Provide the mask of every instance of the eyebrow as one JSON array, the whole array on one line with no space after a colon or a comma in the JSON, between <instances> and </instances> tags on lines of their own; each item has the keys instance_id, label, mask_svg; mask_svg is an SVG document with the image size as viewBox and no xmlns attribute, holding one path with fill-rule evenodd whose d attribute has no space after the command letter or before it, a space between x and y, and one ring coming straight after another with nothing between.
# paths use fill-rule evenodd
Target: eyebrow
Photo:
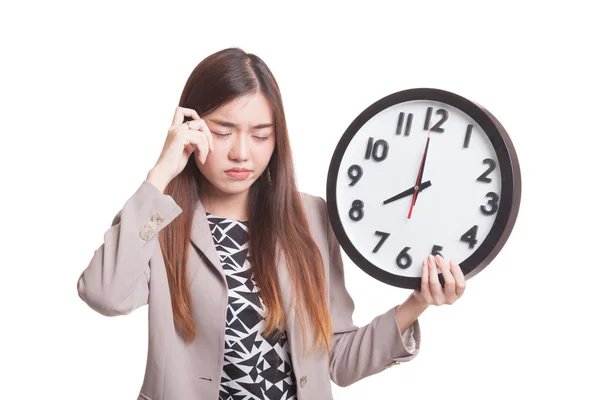
<instances>
[{"instance_id":1,"label":"eyebrow","mask_svg":"<svg viewBox=\"0 0 600 400\"><path fill-rule=\"evenodd\" d=\"M239 126L231 122L217 119L214 119L210 118L209 120L214 123L223 127L234 128L239 129ZM272 123L266 123L262 124L259 124L252 127L254 129L259 129L271 127L275 124Z\"/></svg>"}]
</instances>

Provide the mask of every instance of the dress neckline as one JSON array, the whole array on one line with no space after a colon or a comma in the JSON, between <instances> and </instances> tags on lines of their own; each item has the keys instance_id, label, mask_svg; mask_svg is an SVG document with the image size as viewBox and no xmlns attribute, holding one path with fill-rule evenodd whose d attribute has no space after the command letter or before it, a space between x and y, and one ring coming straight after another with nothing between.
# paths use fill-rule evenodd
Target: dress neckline
<instances>
[{"instance_id":1,"label":"dress neckline","mask_svg":"<svg viewBox=\"0 0 600 400\"><path fill-rule=\"evenodd\" d=\"M248 221L246 220L242 220L234 219L226 217L218 216L207 211L205 212L207 216L207 217L218 218L223 220L234 221L242 223L247 224Z\"/></svg>"}]
</instances>

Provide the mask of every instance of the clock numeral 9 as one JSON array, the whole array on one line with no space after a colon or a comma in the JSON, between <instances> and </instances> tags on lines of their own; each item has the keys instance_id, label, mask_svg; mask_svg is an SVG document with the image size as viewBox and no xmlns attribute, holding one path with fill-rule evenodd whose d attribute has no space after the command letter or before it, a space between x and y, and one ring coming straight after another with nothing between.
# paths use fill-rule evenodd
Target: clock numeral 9
<instances>
[{"instance_id":1,"label":"clock numeral 9","mask_svg":"<svg viewBox=\"0 0 600 400\"><path fill-rule=\"evenodd\" d=\"M461 241L469 243L469 247L470 249L474 248L475 244L478 242L476 238L478 229L478 225L475 225L471 228L461 236Z\"/></svg>"},{"instance_id":2,"label":"clock numeral 9","mask_svg":"<svg viewBox=\"0 0 600 400\"><path fill-rule=\"evenodd\" d=\"M431 128L431 132L436 132L443 133L445 129L440 126L448 119L448 111L444 109L437 109L435 113L441 115L441 119ZM433 110L433 107L428 107L427 109L425 121L424 126L424 130L428 131L431 123L431 118Z\"/></svg>"},{"instance_id":3,"label":"clock numeral 9","mask_svg":"<svg viewBox=\"0 0 600 400\"><path fill-rule=\"evenodd\" d=\"M412 264L412 258L408 253L408 251L412 248L407 246L400 252L396 259L396 265L402 269L406 269L409 268Z\"/></svg>"},{"instance_id":4,"label":"clock numeral 9","mask_svg":"<svg viewBox=\"0 0 600 400\"><path fill-rule=\"evenodd\" d=\"M361 178L363 174L363 170L360 166L355 164L350 167L349 166L348 173L349 178L350 176L351 182L348 186L354 186Z\"/></svg>"},{"instance_id":5,"label":"clock numeral 9","mask_svg":"<svg viewBox=\"0 0 600 400\"><path fill-rule=\"evenodd\" d=\"M365 159L369 160L372 156L373 160L380 162L387 158L389 147L388 143L384 139L380 139L375 142L373 137L370 137L368 141L367 147L365 155Z\"/></svg>"},{"instance_id":6,"label":"clock numeral 9","mask_svg":"<svg viewBox=\"0 0 600 400\"><path fill-rule=\"evenodd\" d=\"M487 170L475 180L480 181L485 183L489 183L492 182L492 179L487 177L491 172L495 170L496 166L496 162L493 159L487 158L483 160L484 165L485 164L489 164L489 166Z\"/></svg>"},{"instance_id":7,"label":"clock numeral 9","mask_svg":"<svg viewBox=\"0 0 600 400\"><path fill-rule=\"evenodd\" d=\"M352 202L352 206L349 211L349 215L350 219L354 221L358 221L362 219L364 215L364 205L363 201L359 200L355 200Z\"/></svg>"},{"instance_id":8,"label":"clock numeral 9","mask_svg":"<svg viewBox=\"0 0 600 400\"><path fill-rule=\"evenodd\" d=\"M488 192L485 197L491 197L487 204L491 206L490 210L487 209L486 205L481 205L480 208L481 212L485 215L491 215L497 212L498 208L498 204L499 196L494 192Z\"/></svg>"}]
</instances>

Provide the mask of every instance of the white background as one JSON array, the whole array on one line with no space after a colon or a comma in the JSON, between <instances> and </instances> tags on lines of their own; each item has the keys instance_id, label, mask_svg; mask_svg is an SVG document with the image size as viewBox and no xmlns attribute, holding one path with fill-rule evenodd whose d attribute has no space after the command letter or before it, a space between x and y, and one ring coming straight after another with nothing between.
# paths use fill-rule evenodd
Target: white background
<instances>
[{"instance_id":1,"label":"white background","mask_svg":"<svg viewBox=\"0 0 600 400\"><path fill-rule=\"evenodd\" d=\"M513 139L522 166L523 196L517 225L504 249L488 268L468 282L466 294L453 306L431 307L420 317L424 342L417 358L344 388L333 385L335 399L394 398L497 399L546 397L598 399L598 346L599 218L598 184L599 106L598 21L590 2L471 2L361 2L361 6L303 2L295 6L248 2L40 2L3 3L0 9L2 60L0 65L2 212L0 370L2 399L135 399L142 382L147 346L147 307L125 317L108 318L94 312L77 296L76 283L118 210L146 177L159 155L183 86L190 72L204 57L225 47L238 46L265 59L281 86L301 191L325 196L326 173L336 142L351 121L371 103L392 92L413 87L436 87L456 92L485 106L501 121ZM347 286L356 303L355 322L361 326L407 297L410 291L390 287L369 278L345 256Z\"/></svg>"}]
</instances>

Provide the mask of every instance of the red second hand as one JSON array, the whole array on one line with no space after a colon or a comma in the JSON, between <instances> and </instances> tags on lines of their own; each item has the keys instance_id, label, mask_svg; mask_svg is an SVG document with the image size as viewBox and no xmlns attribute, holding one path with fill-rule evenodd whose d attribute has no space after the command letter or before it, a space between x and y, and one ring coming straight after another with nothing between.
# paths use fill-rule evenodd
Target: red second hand
<instances>
[{"instance_id":1,"label":"red second hand","mask_svg":"<svg viewBox=\"0 0 600 400\"><path fill-rule=\"evenodd\" d=\"M420 180L423 168L423 164L425 157L425 152L427 148L427 143L429 140L431 127L429 127L427 134L427 139L421 162L418 173L417 178L415 185L415 192L414 192L412 197L411 206L409 210L408 219L410 219L412 214L413 206L414 208L417 193L418 189L418 184Z\"/></svg>"}]
</instances>

